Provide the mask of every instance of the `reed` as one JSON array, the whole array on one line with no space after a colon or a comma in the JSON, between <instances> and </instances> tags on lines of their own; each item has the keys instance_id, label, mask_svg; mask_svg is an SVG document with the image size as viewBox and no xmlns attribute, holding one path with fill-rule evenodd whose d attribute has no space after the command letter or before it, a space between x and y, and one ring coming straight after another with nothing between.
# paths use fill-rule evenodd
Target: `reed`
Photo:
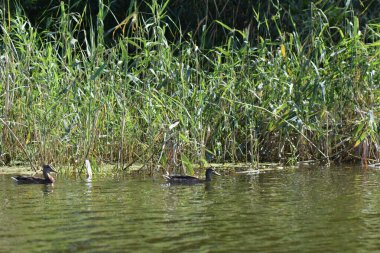
<instances>
[{"instance_id":1,"label":"reed","mask_svg":"<svg viewBox=\"0 0 380 253\"><path fill-rule=\"evenodd\" d=\"M13 160L27 160L29 156L36 162L82 165L86 159L102 163L115 163L119 169L127 168L134 163L141 163L149 167L160 165L168 167L181 167L191 172L194 164L206 164L210 162L248 162L254 164L265 161L288 163L313 159L325 163L354 161L379 162L380 73L379 69L380 33L379 24L367 24L365 32L359 29L358 18L349 12L342 14L343 26L330 26L330 16L311 4L307 29L298 27L294 21L291 29L281 26L280 20L272 19L277 30L271 30L265 13L256 12L257 30L261 33L254 42L249 42L251 37L248 30L237 30L217 20L213 24L226 32L224 44L207 48L208 29L204 29L203 43L199 44L179 28L165 12L168 1L161 5L154 1L149 6L151 14L143 16L135 9L116 29L124 29L125 35L115 38L112 45L105 45L103 21L108 9L102 3L92 29L84 29L84 13L71 13L65 4L59 5L60 17L49 30L37 31L20 11L10 17L4 9L1 13L0 53L1 125L1 152L10 154ZM175 43L168 40L167 35L181 34ZM271 40L271 33L278 33L278 39ZM282 16L286 11L278 8L278 16ZM17 138L21 145L14 145Z\"/></svg>"}]
</instances>

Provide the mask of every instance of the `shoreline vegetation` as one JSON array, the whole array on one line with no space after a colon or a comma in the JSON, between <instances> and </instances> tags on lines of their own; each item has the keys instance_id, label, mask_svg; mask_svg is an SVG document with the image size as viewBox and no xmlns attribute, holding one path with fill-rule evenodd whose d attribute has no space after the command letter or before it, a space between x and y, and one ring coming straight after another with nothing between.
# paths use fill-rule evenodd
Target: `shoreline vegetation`
<instances>
[{"instance_id":1,"label":"shoreline vegetation","mask_svg":"<svg viewBox=\"0 0 380 253\"><path fill-rule=\"evenodd\" d=\"M64 166L82 166L87 158L94 167L104 164L115 164L118 170L128 170L134 163L147 167L179 168L190 175L196 166L212 163L249 163L274 162L289 165L308 160L323 164L352 162L366 164L380 163L380 16L361 25L351 4L337 11L325 10L310 2L303 24L297 23L287 8L283 10L277 1L271 1L276 14L269 16L253 8L254 18L247 29L237 29L219 20L213 20L210 25L218 28L224 39L214 42L207 26L200 26L201 36L195 39L191 32L183 33L180 25L173 20L167 10L169 2L146 1L149 12L139 13L136 3L127 16L111 29L104 27L105 16L113 16L105 2L100 1L96 16L89 27L85 13L70 12L70 8L62 2L55 8L56 18L43 28L34 25L30 22L19 5L10 10L8 0L0 8L0 96L1 162L30 161L33 168L43 163L60 164ZM288 21L285 26L281 18L285 16Z\"/></svg>"}]
</instances>

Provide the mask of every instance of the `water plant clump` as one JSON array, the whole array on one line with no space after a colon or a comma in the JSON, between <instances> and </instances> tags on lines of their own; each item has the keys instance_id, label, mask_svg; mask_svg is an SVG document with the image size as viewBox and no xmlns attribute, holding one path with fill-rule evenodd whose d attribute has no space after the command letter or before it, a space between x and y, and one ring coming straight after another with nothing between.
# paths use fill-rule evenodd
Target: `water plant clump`
<instances>
[{"instance_id":1,"label":"water plant clump","mask_svg":"<svg viewBox=\"0 0 380 253\"><path fill-rule=\"evenodd\" d=\"M100 4L97 16L90 29L85 24L85 13L71 13L63 1L59 7L59 16L49 27L42 31L33 26L20 9L10 16L5 7L1 12L0 55L1 153L10 155L13 160L27 160L66 164L82 164L86 158L95 162L114 163L121 169L136 163L180 167L190 170L194 164L203 164L211 162L246 162L255 163L266 161L289 163L311 160L327 163L331 161L361 161L365 164L379 162L380 117L379 23L369 23L361 30L356 16L343 13L344 21L342 27L330 26L329 17L321 10L310 4L310 23L307 29L303 29L294 22L291 27L281 27L281 22L275 19L277 39L271 39L267 18L256 11L255 22L259 34L254 40L247 30L237 30L220 21L212 22L225 31L225 42L212 46L208 43L196 40L188 34L182 34L180 28L165 12L166 4L149 3L150 13L143 15L135 10L112 31L124 31L107 44L105 40L104 20L108 6ZM287 10L278 9L278 16L283 15ZM209 36L204 28L204 39Z\"/></svg>"}]
</instances>

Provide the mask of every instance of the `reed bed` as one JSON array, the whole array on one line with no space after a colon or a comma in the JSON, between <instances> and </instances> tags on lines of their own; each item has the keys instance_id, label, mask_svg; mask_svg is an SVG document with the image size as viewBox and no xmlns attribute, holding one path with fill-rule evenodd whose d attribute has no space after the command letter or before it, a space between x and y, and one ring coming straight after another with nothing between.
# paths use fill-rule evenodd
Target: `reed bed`
<instances>
[{"instance_id":1,"label":"reed bed","mask_svg":"<svg viewBox=\"0 0 380 253\"><path fill-rule=\"evenodd\" d=\"M150 7L151 13L143 17L136 14L114 29L126 29L125 35L116 37L111 45L105 43L103 22L107 6L101 5L92 29L84 29L83 13L70 13L63 2L60 7L60 18L53 23L50 30L38 31L21 12L10 17L4 9L0 14L0 70L1 138L0 147L2 155L8 154L13 161L28 161L69 165L82 165L87 158L95 165L105 163L116 164L118 169L125 169L136 162L151 167L163 166L183 169L190 173L194 165L206 165L211 162L248 162L254 165L266 161L293 164L300 161L312 160L326 164L333 162L361 162L365 164L379 162L380 128L379 124L380 110L380 24L368 24L364 31L359 29L357 16L347 15L343 27L331 27L327 16L320 10L313 10L313 24L307 29L298 27L294 22L291 31L286 31L277 23L278 38L274 40L264 37L269 31L265 30L267 19L256 12L257 30L263 32L254 43L248 42L251 35L246 30L237 30L219 21L212 23L225 31L226 36L223 45L206 48L206 43L198 43L188 34L183 34L165 12L165 6L153 1ZM175 43L167 39L168 34L181 34ZM278 10L278 16L283 15L283 10Z\"/></svg>"}]
</instances>

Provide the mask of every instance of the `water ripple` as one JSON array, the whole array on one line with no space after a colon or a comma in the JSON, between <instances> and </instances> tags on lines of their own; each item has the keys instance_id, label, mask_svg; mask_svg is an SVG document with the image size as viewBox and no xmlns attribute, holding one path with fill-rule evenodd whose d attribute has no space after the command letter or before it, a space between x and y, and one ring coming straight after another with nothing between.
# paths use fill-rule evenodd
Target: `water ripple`
<instances>
[{"instance_id":1,"label":"water ripple","mask_svg":"<svg viewBox=\"0 0 380 253\"><path fill-rule=\"evenodd\" d=\"M380 173L355 169L303 169L287 171L259 173L254 175L244 174L232 174L227 177L219 177L209 185L181 186L166 185L163 181L155 181L130 178L95 178L90 182L61 177L54 186L14 185L8 177L0 177L1 184L0 193L2 201L0 209L0 252L202 252L373 252L379 248L380 215L380 194L378 190L380 183Z\"/></svg>"}]
</instances>

